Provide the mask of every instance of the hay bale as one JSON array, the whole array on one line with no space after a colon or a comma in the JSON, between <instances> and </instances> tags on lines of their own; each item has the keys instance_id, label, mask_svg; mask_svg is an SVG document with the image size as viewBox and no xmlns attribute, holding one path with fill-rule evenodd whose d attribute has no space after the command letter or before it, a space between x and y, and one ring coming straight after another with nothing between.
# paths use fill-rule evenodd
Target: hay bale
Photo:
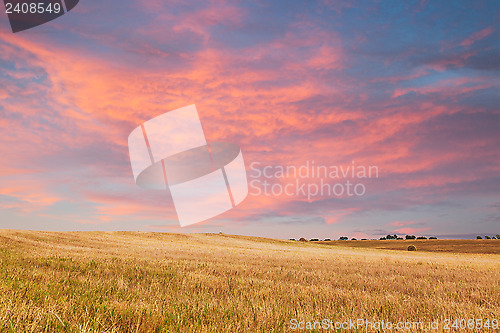
<instances>
[{"instance_id":1,"label":"hay bale","mask_svg":"<svg viewBox=\"0 0 500 333\"><path fill-rule=\"evenodd\" d=\"M307 239L306 239L302 237L302 238L299 239L299 241L303 242L307 242Z\"/></svg>"},{"instance_id":2,"label":"hay bale","mask_svg":"<svg viewBox=\"0 0 500 333\"><path fill-rule=\"evenodd\" d=\"M408 247L408 251L415 251L418 249L413 245L409 245Z\"/></svg>"}]
</instances>

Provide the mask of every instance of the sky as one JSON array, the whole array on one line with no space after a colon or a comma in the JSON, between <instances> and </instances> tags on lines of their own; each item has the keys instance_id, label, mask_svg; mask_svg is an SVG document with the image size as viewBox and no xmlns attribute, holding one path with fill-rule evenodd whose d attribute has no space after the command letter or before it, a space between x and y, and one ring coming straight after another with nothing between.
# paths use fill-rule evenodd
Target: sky
<instances>
[{"instance_id":1,"label":"sky","mask_svg":"<svg viewBox=\"0 0 500 333\"><path fill-rule=\"evenodd\" d=\"M67 231L76 230L130 230L172 232L218 232L279 238L376 238L389 234L410 234L448 238L471 238L481 234L500 234L500 2L492 1L185 1L82 0L72 11L40 27L13 34L4 10L0 14L0 228ZM207 221L181 229L171 197L166 191L144 189L134 184L127 143L128 134L140 124L163 113L195 103L208 142L234 142L241 147L249 181L253 181L248 197L234 209ZM377 168L372 177L309 177L275 175L278 168L314 165L330 168ZM308 186L358 184L358 195L305 195L301 192L262 194L264 180L276 185L275 189L299 182Z\"/></svg>"}]
</instances>

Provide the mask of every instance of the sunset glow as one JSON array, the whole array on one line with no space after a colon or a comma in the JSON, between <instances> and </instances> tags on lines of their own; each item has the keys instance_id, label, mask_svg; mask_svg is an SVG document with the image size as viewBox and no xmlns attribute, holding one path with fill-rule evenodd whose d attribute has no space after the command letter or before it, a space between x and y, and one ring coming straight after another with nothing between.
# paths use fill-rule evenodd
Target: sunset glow
<instances>
[{"instance_id":1,"label":"sunset glow","mask_svg":"<svg viewBox=\"0 0 500 333\"><path fill-rule=\"evenodd\" d=\"M103 3L82 0L70 13L42 26L13 35L4 12L0 16L0 228L51 230L133 230L189 232L219 232L287 238L337 238L341 236L375 238L391 233L463 238L482 233L498 233L500 202L500 32L498 3L491 1L424 2L387 2L353 6L352 1L284 2L253 2L111 1ZM130 164L127 139L134 128L162 113L196 103L207 142L232 142L241 147L249 179L255 173L250 167L300 166L314 161L315 166L376 167L377 177L326 177L331 184L347 179L362 182L366 193L360 196L249 195L239 206L215 218L180 229L171 197L165 192L136 187ZM284 184L298 178L289 174L271 181ZM308 183L320 183L319 177L308 177Z\"/></svg>"}]
</instances>

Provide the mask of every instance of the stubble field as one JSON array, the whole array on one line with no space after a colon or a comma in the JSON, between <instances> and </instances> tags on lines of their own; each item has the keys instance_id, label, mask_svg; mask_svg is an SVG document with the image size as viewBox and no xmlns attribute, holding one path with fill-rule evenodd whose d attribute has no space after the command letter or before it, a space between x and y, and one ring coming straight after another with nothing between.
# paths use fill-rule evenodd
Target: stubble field
<instances>
[{"instance_id":1,"label":"stubble field","mask_svg":"<svg viewBox=\"0 0 500 333\"><path fill-rule=\"evenodd\" d=\"M500 255L492 253L467 253L457 250L431 252L378 249L365 245L358 247L320 244L214 234L176 234L133 232L51 232L0 230L0 332L289 332L297 324L325 320L339 323L361 319L372 322L427 322L439 320L441 333L446 319L476 319L487 320L500 319ZM367 327L340 329L340 331L365 332ZM486 252L498 251L499 241L490 246ZM411 331L430 331L426 326ZM494 330L483 327L482 332Z\"/></svg>"}]
</instances>

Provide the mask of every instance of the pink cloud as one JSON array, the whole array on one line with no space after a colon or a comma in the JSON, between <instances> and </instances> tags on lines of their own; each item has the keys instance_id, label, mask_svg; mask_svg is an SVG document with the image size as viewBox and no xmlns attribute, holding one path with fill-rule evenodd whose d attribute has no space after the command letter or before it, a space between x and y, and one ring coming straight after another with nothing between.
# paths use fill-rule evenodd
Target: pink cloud
<instances>
[{"instance_id":1,"label":"pink cloud","mask_svg":"<svg viewBox=\"0 0 500 333\"><path fill-rule=\"evenodd\" d=\"M406 81L413 80L418 78L423 77L429 74L429 70L428 70L424 68L419 68L421 69L418 69L412 73L403 75L398 75L383 77L373 79L372 82L376 83L377 82L386 82L394 84L399 82L402 81Z\"/></svg>"},{"instance_id":2,"label":"pink cloud","mask_svg":"<svg viewBox=\"0 0 500 333\"><path fill-rule=\"evenodd\" d=\"M393 230L399 234L416 234L425 232L431 230L431 228L430 227L422 228L412 228L409 227L405 228L401 228Z\"/></svg>"},{"instance_id":3,"label":"pink cloud","mask_svg":"<svg viewBox=\"0 0 500 333\"><path fill-rule=\"evenodd\" d=\"M393 98L403 96L411 92L415 92L423 95L430 94L438 94L442 96L447 96L451 97L484 89L496 86L496 83L491 81L489 78L461 78L441 80L433 84L421 87L395 88L394 92L392 95Z\"/></svg>"},{"instance_id":4,"label":"pink cloud","mask_svg":"<svg viewBox=\"0 0 500 333\"><path fill-rule=\"evenodd\" d=\"M474 33L470 36L461 42L460 45L465 47L469 46L475 42L483 39L491 34L494 30L491 26L487 28L483 29Z\"/></svg>"},{"instance_id":5,"label":"pink cloud","mask_svg":"<svg viewBox=\"0 0 500 333\"><path fill-rule=\"evenodd\" d=\"M393 226L399 227L401 226L412 225L417 223L421 223L418 221L396 221L388 223L388 225Z\"/></svg>"}]
</instances>

